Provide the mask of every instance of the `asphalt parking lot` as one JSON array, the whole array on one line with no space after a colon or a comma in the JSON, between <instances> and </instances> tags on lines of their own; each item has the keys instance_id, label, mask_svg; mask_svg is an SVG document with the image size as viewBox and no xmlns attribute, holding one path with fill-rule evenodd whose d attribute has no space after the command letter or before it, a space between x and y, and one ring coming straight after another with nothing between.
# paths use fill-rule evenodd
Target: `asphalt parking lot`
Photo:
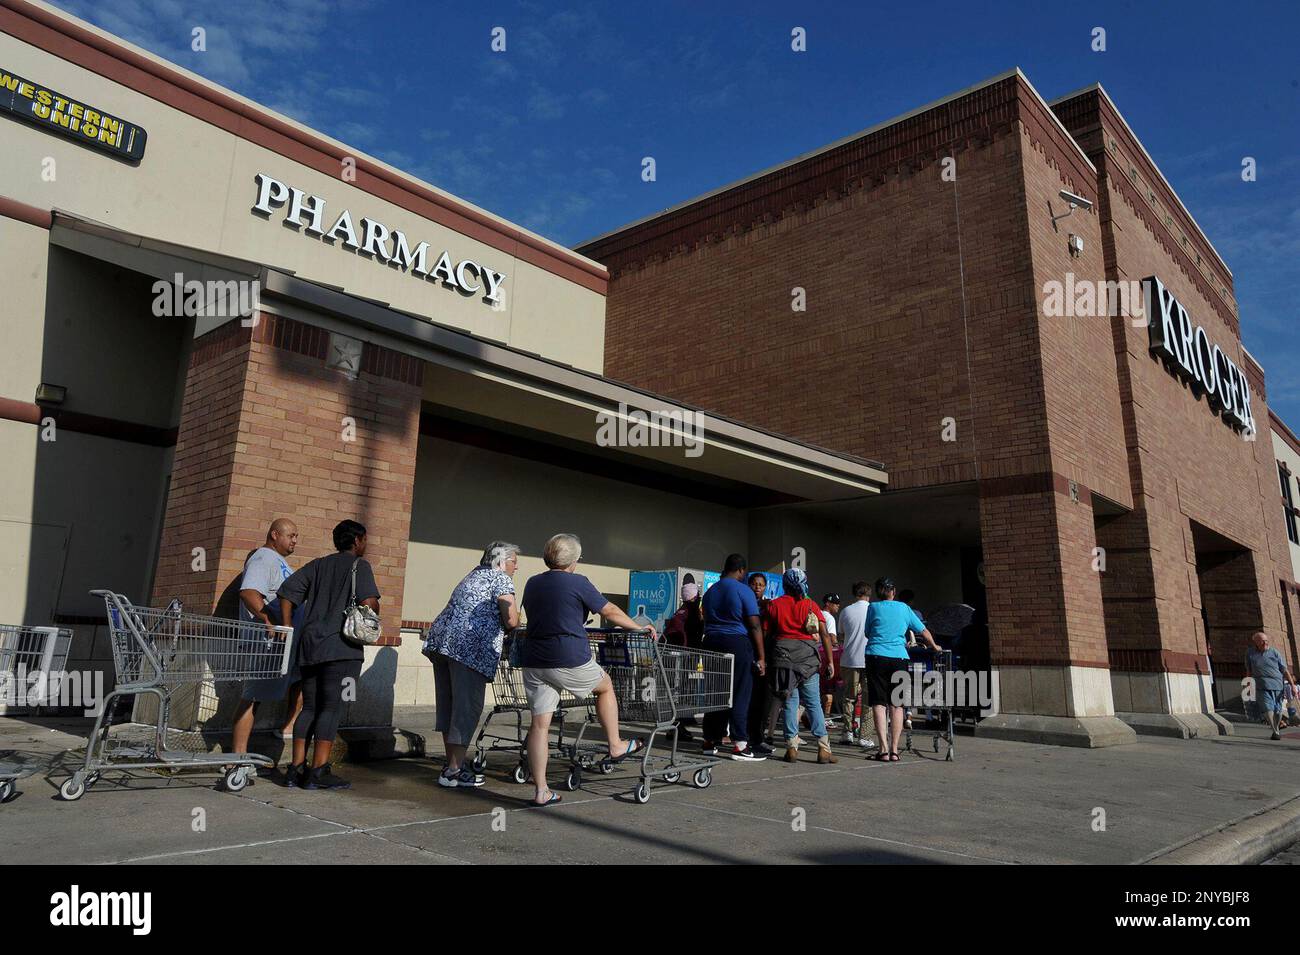
<instances>
[{"instance_id":1,"label":"asphalt parking lot","mask_svg":"<svg viewBox=\"0 0 1300 955\"><path fill-rule=\"evenodd\" d=\"M0 718L0 751L15 751L28 769L16 796L0 808L0 850L6 859L50 863L441 863L933 863L1136 862L1224 824L1298 796L1300 732L1274 744L1244 725L1234 737L1187 741L1146 738L1133 745L1092 751L959 736L956 760L947 763L924 747L897 764L878 763L846 751L834 767L807 762L722 763L708 789L658 783L644 806L631 797L637 774L625 767L608 776L587 776L582 791L563 792L564 764L553 762L552 782L565 801L549 808L529 807L530 787L512 782L513 760L504 754L489 763L483 789L450 791L436 785L437 758L409 757L340 767L355 785L346 792L288 790L265 778L237 795L216 790L213 777L106 774L80 801L64 803L56 792L79 742L69 721Z\"/></svg>"}]
</instances>

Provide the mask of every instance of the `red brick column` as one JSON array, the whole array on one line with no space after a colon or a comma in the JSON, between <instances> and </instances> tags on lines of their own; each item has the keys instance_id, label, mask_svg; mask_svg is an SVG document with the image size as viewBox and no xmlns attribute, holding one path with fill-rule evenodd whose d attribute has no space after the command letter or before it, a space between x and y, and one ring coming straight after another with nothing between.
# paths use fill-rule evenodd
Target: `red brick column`
<instances>
[{"instance_id":1,"label":"red brick column","mask_svg":"<svg viewBox=\"0 0 1300 955\"><path fill-rule=\"evenodd\" d=\"M179 596L190 610L234 615L237 583L247 554L263 542L268 524L277 517L291 517L301 530L298 550L289 562L296 569L315 557L333 552L331 530L342 518L359 519L369 530L367 559L373 564L381 594L382 617L390 642L398 642L418 435L422 362L384 348L365 343L359 373L354 380L326 366L329 331L264 313L252 329L233 321L197 340L190 360L153 597L155 604ZM195 548L203 548L203 561L195 557Z\"/></svg>"},{"instance_id":2,"label":"red brick column","mask_svg":"<svg viewBox=\"0 0 1300 955\"><path fill-rule=\"evenodd\" d=\"M1089 491L1054 473L981 481L981 534L987 589L991 665L998 678L999 713L979 725L981 735L1074 745L1101 746L1133 741L1134 732L1114 717L1099 574L1093 568L1094 517Z\"/></svg>"}]
</instances>

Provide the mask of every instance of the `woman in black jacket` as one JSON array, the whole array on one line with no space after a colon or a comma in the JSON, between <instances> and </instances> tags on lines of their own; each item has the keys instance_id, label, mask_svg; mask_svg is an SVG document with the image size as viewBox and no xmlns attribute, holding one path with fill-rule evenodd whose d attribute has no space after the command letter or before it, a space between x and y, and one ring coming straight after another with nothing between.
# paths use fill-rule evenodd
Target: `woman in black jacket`
<instances>
[{"instance_id":1,"label":"woman in black jacket","mask_svg":"<svg viewBox=\"0 0 1300 955\"><path fill-rule=\"evenodd\" d=\"M295 606L302 605L302 617L294 633L302 674L303 706L293 728L292 763L286 774L286 786L310 789L347 789L351 783L333 773L328 762L341 717L345 691L350 688L353 701L364 655L362 648L342 635L346 612L355 595L356 602L378 612L380 596L370 564L363 559L367 544L366 528L356 521L344 520L333 529L333 540L337 553L313 560L282 583L278 592L283 623L288 626ZM306 746L309 736L315 739L310 769L306 764Z\"/></svg>"}]
</instances>

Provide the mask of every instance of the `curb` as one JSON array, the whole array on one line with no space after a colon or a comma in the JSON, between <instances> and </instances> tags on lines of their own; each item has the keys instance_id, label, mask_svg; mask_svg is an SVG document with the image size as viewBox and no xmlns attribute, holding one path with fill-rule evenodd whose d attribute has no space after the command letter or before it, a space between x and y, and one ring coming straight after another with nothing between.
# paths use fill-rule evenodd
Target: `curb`
<instances>
[{"instance_id":1,"label":"curb","mask_svg":"<svg viewBox=\"0 0 1300 955\"><path fill-rule=\"evenodd\" d=\"M1135 864L1164 865L1257 865L1300 840L1300 794L1230 823L1204 831L1183 842L1167 847L1140 860Z\"/></svg>"}]
</instances>

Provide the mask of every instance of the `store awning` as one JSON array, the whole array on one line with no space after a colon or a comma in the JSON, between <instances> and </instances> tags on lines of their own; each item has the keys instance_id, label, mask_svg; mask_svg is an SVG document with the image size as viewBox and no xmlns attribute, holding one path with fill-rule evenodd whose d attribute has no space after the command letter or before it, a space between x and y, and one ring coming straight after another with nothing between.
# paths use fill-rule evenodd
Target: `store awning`
<instances>
[{"instance_id":1,"label":"store awning","mask_svg":"<svg viewBox=\"0 0 1300 955\"><path fill-rule=\"evenodd\" d=\"M586 371L496 342L264 265L130 234L56 211L50 241L54 244L170 282L177 273L202 280L259 279L262 308L423 359L438 371L426 376L425 400L437 417L469 428L497 427L523 441L553 443L560 454L567 450L617 474L620 465L664 478L666 483L688 481L724 494L730 487L745 504L840 500L878 493L889 481L883 465L808 444L698 409ZM216 326L200 318L196 336Z\"/></svg>"}]
</instances>

